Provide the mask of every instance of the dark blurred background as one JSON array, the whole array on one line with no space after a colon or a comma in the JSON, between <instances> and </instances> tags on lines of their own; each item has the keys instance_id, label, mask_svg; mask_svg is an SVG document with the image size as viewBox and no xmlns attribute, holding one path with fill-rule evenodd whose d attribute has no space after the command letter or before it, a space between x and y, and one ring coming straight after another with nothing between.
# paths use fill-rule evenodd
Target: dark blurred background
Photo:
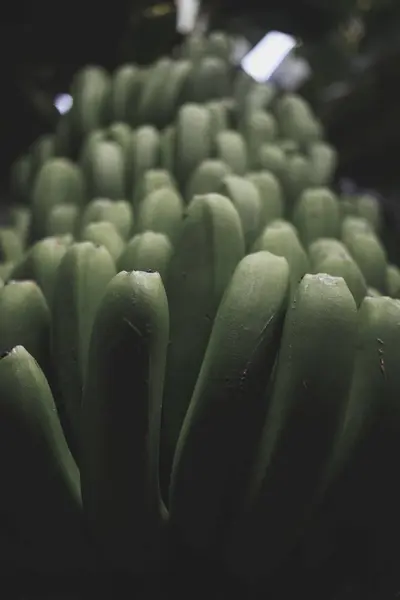
<instances>
[{"instance_id":1,"label":"dark blurred background","mask_svg":"<svg viewBox=\"0 0 400 600\"><path fill-rule=\"evenodd\" d=\"M329 137L340 153L339 177L354 178L359 185L376 188L388 197L397 195L399 170L397 165L400 146L400 121L398 108L400 97L400 68L400 2L395 0L270 0L263 4L256 0L204 0L202 7L211 29L224 29L252 46L272 29L290 33L302 42L297 53L308 62L312 75L302 85L301 92L305 94L323 120ZM3 199L6 189L10 163L42 133L53 129L59 114L52 104L56 94L68 92L72 75L80 66L90 63L102 64L109 69L126 60L146 64L171 51L184 37L176 31L176 8L174 2L157 3L147 0L102 2L69 0L54 2L15 0L4 11L0 21L0 56L2 80L1 93L0 127L2 146L0 178Z\"/></svg>"}]
</instances>

